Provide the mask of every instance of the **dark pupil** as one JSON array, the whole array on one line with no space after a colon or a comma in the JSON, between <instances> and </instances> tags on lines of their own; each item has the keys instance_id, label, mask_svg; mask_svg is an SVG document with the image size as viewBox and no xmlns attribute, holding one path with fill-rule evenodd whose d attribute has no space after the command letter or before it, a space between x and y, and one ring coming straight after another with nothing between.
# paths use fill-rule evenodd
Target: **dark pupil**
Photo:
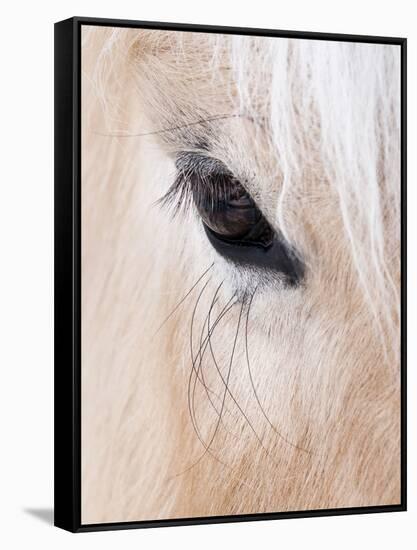
<instances>
[{"instance_id":1,"label":"dark pupil","mask_svg":"<svg viewBox=\"0 0 417 550\"><path fill-rule=\"evenodd\" d=\"M252 242L265 245L272 237L272 231L254 201L238 180L219 177L212 185L207 187L207 193L202 196L194 196L194 200L200 215L205 225L219 237L228 240Z\"/></svg>"}]
</instances>

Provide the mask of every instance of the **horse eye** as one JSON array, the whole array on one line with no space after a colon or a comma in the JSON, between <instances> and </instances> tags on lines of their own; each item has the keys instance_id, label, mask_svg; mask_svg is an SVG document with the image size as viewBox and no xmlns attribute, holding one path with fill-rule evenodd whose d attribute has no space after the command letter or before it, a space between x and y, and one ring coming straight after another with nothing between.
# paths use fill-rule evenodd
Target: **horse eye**
<instances>
[{"instance_id":1,"label":"horse eye","mask_svg":"<svg viewBox=\"0 0 417 550\"><path fill-rule=\"evenodd\" d=\"M173 201L178 208L192 200L200 217L207 239L219 255L239 268L255 269L259 277L266 272L278 274L279 280L286 285L298 285L304 277L304 265L296 251L287 243L279 231L273 229L245 187L227 168L223 163L216 159L207 156L185 151L177 155L176 166L179 172L179 176L170 190L163 199L165 203Z\"/></svg>"},{"instance_id":2,"label":"horse eye","mask_svg":"<svg viewBox=\"0 0 417 550\"><path fill-rule=\"evenodd\" d=\"M195 204L206 230L212 232L214 236L221 240L232 243L268 247L273 241L273 231L252 198L238 180L220 175L216 181L212 181L206 192L201 193L201 189L193 194Z\"/></svg>"}]
</instances>

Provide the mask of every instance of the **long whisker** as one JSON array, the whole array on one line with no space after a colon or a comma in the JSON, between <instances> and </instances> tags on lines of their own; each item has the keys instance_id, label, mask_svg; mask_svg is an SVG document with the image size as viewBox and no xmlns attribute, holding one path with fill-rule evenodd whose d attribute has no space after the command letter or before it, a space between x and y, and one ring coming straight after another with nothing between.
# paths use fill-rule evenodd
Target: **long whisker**
<instances>
[{"instance_id":1,"label":"long whisker","mask_svg":"<svg viewBox=\"0 0 417 550\"><path fill-rule=\"evenodd\" d=\"M197 415L196 417L194 395L197 379L199 379L198 372L195 366L197 362L199 354L201 354L201 334L200 339L199 349L195 357L192 348L193 333L194 319L198 304L198 299L193 312L193 315L191 321L191 345L191 368L190 375L188 380L187 395L188 408L193 425L195 427L196 433L200 434L199 438L205 448L207 448L198 428ZM191 395L191 389L193 374L194 376L194 385L193 392ZM223 283L220 284L216 292L218 291ZM213 305L213 300L210 307L214 306Z\"/></svg>"},{"instance_id":2,"label":"long whisker","mask_svg":"<svg viewBox=\"0 0 417 550\"><path fill-rule=\"evenodd\" d=\"M192 315L191 319L190 332L190 345L191 363L192 365L189 378L188 387L190 388L192 377L194 373L195 369L195 360L193 348L193 333L194 321L197 309L202 296L210 281L210 278L204 285L200 292L195 304ZM187 399L189 412L194 430L198 438L204 447L206 448L206 445L201 435L195 418L191 406L190 396L190 392L188 388Z\"/></svg>"},{"instance_id":3,"label":"long whisker","mask_svg":"<svg viewBox=\"0 0 417 550\"><path fill-rule=\"evenodd\" d=\"M235 293L220 313L213 325L210 331L203 340L203 334L208 318L217 299L213 300L204 324L200 337L200 346L199 353L200 357L199 364L196 370L196 376L194 380L194 384L192 394L192 408L194 409L195 394L197 379L203 385L210 403L219 417L219 411L212 399L211 394L220 399L220 396L213 391L207 384L205 380L203 366L203 359L208 346L209 338L210 338L219 322L234 305L233 301L236 295ZM227 429L229 434L236 438L238 437Z\"/></svg>"},{"instance_id":4,"label":"long whisker","mask_svg":"<svg viewBox=\"0 0 417 550\"><path fill-rule=\"evenodd\" d=\"M227 387L229 380L237 340L240 324L244 303L243 301L241 308L235 337L230 361L226 385L226 388L223 394L222 404L218 421L217 422L212 436L205 450L195 462L188 468L182 473L184 473L192 469L203 459L206 454L210 452L210 447L213 442L218 430L220 423L220 419L222 415L224 407L227 391Z\"/></svg>"},{"instance_id":5,"label":"long whisker","mask_svg":"<svg viewBox=\"0 0 417 550\"><path fill-rule=\"evenodd\" d=\"M234 356L238 337L241 320L242 315L244 306L244 300L243 300L239 315L236 332L233 345L228 371L225 384L225 390L223 394L223 398L218 421L211 439L208 445L209 450L216 436L222 416L225 404L226 396L228 391L230 378Z\"/></svg>"},{"instance_id":6,"label":"long whisker","mask_svg":"<svg viewBox=\"0 0 417 550\"><path fill-rule=\"evenodd\" d=\"M197 362L198 355L201 354L201 341L199 351L194 357L193 344L193 334L194 320L198 305L204 291L209 281L208 281L201 291L194 308L191 321L190 342L192 366L188 382L187 397L189 411L193 426L200 441L206 449L206 445L198 427L197 419L195 414L194 397L195 386L197 379L202 383L206 390L214 394L214 392L199 378L198 371L195 366ZM212 328L212 332L222 318L231 308L233 304L229 305L233 299L234 295L226 305L217 319L215 324ZM195 375L195 380L192 398L191 400L191 386L193 374ZM217 292L219 290L223 283L218 286ZM212 308L214 300L213 299L211 306Z\"/></svg>"},{"instance_id":7,"label":"long whisker","mask_svg":"<svg viewBox=\"0 0 417 550\"><path fill-rule=\"evenodd\" d=\"M296 449L306 453L311 454L311 452L289 441L284 435L280 433L277 429L272 423L266 413L262 405L255 386L250 365L249 355L248 350L248 331L249 317L250 311L255 294L259 286L257 286L251 296L248 307L246 316L245 333L245 341L246 359L249 376L253 392L259 408L269 425L279 438L280 438L284 441L289 445Z\"/></svg>"},{"instance_id":8,"label":"long whisker","mask_svg":"<svg viewBox=\"0 0 417 550\"><path fill-rule=\"evenodd\" d=\"M180 301L174 308L171 312L164 320L159 326L153 335L153 337L157 334L162 327L171 317L184 302L186 299L192 292L198 284L209 271L213 268L214 264L214 261L203 273L197 280L189 290L183 297Z\"/></svg>"},{"instance_id":9,"label":"long whisker","mask_svg":"<svg viewBox=\"0 0 417 550\"><path fill-rule=\"evenodd\" d=\"M201 378L205 386L205 381L203 365L202 360L208 347L215 329L219 322L224 316L236 303L236 302L231 303L236 296L236 292L229 300L224 308L219 315L215 321L212 326L210 326L211 308L209 311L207 317L207 334L203 341L204 350L202 348L202 354L200 362L199 368L201 372ZM208 390L213 394L220 399L219 395L215 393L207 386ZM231 414L229 410L227 411ZM217 408L216 411L218 413Z\"/></svg>"},{"instance_id":10,"label":"long whisker","mask_svg":"<svg viewBox=\"0 0 417 550\"><path fill-rule=\"evenodd\" d=\"M194 371L195 375L191 398L192 408L195 411L195 394L197 382L198 381L202 384L204 388L210 403L215 411L217 412L216 408L213 402L210 394L214 393L214 391L206 385L203 375L201 379L199 374L202 364L205 349L203 350L205 343L205 339L203 343L203 337L208 317L208 314L204 321L200 335L199 350L195 359L193 366ZM211 311L218 299L217 296L220 289L223 283L223 281L217 288L210 306L209 311ZM191 388L191 384L189 384L188 391L190 392ZM199 359L199 363L196 369L196 364Z\"/></svg>"},{"instance_id":11,"label":"long whisker","mask_svg":"<svg viewBox=\"0 0 417 550\"><path fill-rule=\"evenodd\" d=\"M205 119L201 119L182 125L165 128L159 130L147 132L143 132L134 134L120 133L108 133L94 132L94 134L99 135L103 137L126 138L142 137L162 134L176 131L188 128L194 126L211 122L236 118L240 118L244 115L236 114L228 115L219 115L211 117Z\"/></svg>"},{"instance_id":12,"label":"long whisker","mask_svg":"<svg viewBox=\"0 0 417 550\"><path fill-rule=\"evenodd\" d=\"M232 393L221 372L221 370L217 362L212 345L210 340L209 342L211 355L217 371L222 381L225 386L227 393L228 393L245 420L251 430L261 446L261 447L266 454L275 465L277 465L275 461L268 450L265 446L262 439L257 432L252 423ZM245 299L243 299L242 304L242 308L245 303ZM209 327L210 325L210 318L209 320Z\"/></svg>"},{"instance_id":13,"label":"long whisker","mask_svg":"<svg viewBox=\"0 0 417 550\"><path fill-rule=\"evenodd\" d=\"M211 280L209 279L205 284L200 293L197 299L193 312L191 321L190 340L190 347L192 363L192 367L189 380L189 389L191 384L191 378L195 370L195 361L193 347L193 330L194 320L198 305L205 289ZM190 401L189 392L188 393L188 405L189 411L193 426L198 438L202 444L205 449L204 454L208 453L218 462L224 466L231 469L229 465L218 458L207 446L199 431L199 429L196 420L193 415L193 412L190 405ZM188 471L188 467L187 469L179 473L174 476L175 477L182 475Z\"/></svg>"}]
</instances>

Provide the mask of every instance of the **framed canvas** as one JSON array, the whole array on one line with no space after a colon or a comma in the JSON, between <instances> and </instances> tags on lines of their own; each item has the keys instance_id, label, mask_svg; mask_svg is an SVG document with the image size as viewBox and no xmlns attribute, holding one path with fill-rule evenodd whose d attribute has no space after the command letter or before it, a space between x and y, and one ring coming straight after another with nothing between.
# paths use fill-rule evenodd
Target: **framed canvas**
<instances>
[{"instance_id":1,"label":"framed canvas","mask_svg":"<svg viewBox=\"0 0 417 550\"><path fill-rule=\"evenodd\" d=\"M97 19L76 17L55 24L55 525L77 531L406 510L405 223L406 145L406 39Z\"/></svg>"}]
</instances>

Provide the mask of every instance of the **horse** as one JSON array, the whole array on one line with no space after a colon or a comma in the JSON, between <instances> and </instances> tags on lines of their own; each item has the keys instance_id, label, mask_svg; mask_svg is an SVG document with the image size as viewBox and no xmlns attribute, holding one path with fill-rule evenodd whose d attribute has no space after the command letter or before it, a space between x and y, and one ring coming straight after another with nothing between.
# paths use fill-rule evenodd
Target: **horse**
<instances>
[{"instance_id":1,"label":"horse","mask_svg":"<svg viewBox=\"0 0 417 550\"><path fill-rule=\"evenodd\" d=\"M137 521L392 505L401 502L400 399L400 205L400 45L167 30L82 26L81 170L82 305L81 374L82 523Z\"/></svg>"}]
</instances>

